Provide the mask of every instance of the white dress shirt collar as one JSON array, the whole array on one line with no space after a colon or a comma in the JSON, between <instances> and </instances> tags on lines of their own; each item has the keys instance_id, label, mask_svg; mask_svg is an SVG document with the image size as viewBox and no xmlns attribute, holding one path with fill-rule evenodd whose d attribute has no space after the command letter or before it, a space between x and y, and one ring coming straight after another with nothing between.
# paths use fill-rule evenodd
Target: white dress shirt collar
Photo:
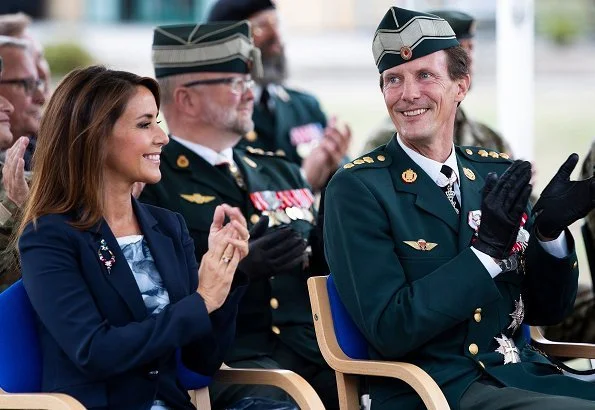
<instances>
[{"instance_id":1,"label":"white dress shirt collar","mask_svg":"<svg viewBox=\"0 0 595 410\"><path fill-rule=\"evenodd\" d=\"M232 148L227 148L220 152L217 152L210 148L197 143L193 142L171 135L172 140L173 139L187 148L204 159L210 164L214 166L225 162L226 163L234 164L235 162L233 159L233 152Z\"/></svg>"},{"instance_id":2,"label":"white dress shirt collar","mask_svg":"<svg viewBox=\"0 0 595 410\"><path fill-rule=\"evenodd\" d=\"M456 155L455 152L454 143L452 146L450 155L444 163L438 162L429 158L425 157L404 144L399 135L397 135L397 142L409 157L428 174L433 181L440 185L439 181L443 178L441 172L442 165L448 165L454 172L458 181L460 181Z\"/></svg>"}]
</instances>

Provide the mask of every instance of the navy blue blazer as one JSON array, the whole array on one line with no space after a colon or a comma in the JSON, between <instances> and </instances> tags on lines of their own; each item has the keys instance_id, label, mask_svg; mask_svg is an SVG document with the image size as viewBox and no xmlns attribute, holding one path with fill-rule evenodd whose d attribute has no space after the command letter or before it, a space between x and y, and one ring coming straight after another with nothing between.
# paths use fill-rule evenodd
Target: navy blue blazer
<instances>
[{"instance_id":1,"label":"navy blue blazer","mask_svg":"<svg viewBox=\"0 0 595 410\"><path fill-rule=\"evenodd\" d=\"M66 393L76 398L89 409L148 409L155 398L163 400L176 409L193 409L188 396L176 379L176 350L180 349L183 363L190 369L205 375L212 375L220 366L234 336L237 305L245 289L246 279L238 272L224 306L209 315L202 298L196 291L198 285L197 264L194 254L194 246L182 217L168 210L139 203L133 199L133 209L170 297L170 305L154 317L149 317L137 284L114 236L105 220L88 230L75 229L69 224L73 215L47 215L38 219L36 228L29 223L19 240L23 282L39 321L39 330L43 359L42 390L49 392ZM103 238L115 256L115 263L109 272L98 256L99 244Z\"/></svg>"}]
</instances>

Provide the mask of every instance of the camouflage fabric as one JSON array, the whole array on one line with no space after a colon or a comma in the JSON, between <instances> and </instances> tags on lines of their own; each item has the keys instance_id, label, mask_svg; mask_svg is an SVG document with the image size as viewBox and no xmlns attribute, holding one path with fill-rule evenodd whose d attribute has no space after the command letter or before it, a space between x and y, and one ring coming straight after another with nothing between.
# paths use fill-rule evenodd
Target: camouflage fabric
<instances>
[{"instance_id":1,"label":"camouflage fabric","mask_svg":"<svg viewBox=\"0 0 595 410\"><path fill-rule=\"evenodd\" d=\"M0 213L3 217L0 218L0 293L20 278L20 267L18 261L18 256L15 248L9 246L12 239L12 235L18 216L18 208L7 196L3 185L0 182ZM0 175L3 165L3 163L0 163Z\"/></svg>"},{"instance_id":2,"label":"camouflage fabric","mask_svg":"<svg viewBox=\"0 0 595 410\"><path fill-rule=\"evenodd\" d=\"M474 146L481 147L509 154L512 158L512 152L509 145L503 140L501 136L486 125L468 118L462 108L458 108L455 120L454 137L454 144L461 146ZM365 145L364 152L368 152L381 145L387 144L396 131L393 123L391 119L387 118L382 124L380 128L374 132Z\"/></svg>"}]
</instances>

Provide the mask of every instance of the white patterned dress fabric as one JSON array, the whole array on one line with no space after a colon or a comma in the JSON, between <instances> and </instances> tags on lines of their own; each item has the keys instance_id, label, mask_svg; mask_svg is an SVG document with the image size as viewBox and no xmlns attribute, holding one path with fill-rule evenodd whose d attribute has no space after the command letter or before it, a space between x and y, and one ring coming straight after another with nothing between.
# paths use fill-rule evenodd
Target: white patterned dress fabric
<instances>
[{"instance_id":1,"label":"white patterned dress fabric","mask_svg":"<svg viewBox=\"0 0 595 410\"><path fill-rule=\"evenodd\" d=\"M158 271L146 241L142 235L132 235L119 238L117 240L137 283L149 316L159 314L169 303L169 296Z\"/></svg>"},{"instance_id":2,"label":"white patterned dress fabric","mask_svg":"<svg viewBox=\"0 0 595 410\"><path fill-rule=\"evenodd\" d=\"M143 235L131 235L117 238L117 240L137 283L147 310L147 316L152 316L157 314L163 310L170 302L167 290L164 286L162 279L158 271L149 248ZM168 410L170 409L163 400L155 400L152 405L150 410Z\"/></svg>"}]
</instances>

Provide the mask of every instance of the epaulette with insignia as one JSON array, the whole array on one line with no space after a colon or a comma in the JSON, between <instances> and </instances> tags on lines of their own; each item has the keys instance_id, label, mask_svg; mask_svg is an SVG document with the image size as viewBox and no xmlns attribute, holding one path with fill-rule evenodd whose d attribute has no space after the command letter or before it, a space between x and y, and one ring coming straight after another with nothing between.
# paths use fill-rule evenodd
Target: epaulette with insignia
<instances>
[{"instance_id":1,"label":"epaulette with insignia","mask_svg":"<svg viewBox=\"0 0 595 410\"><path fill-rule=\"evenodd\" d=\"M494 161L497 162L510 162L511 160L509 155L505 153L500 153L496 151L489 149L485 149L480 147L466 146L457 146L458 151L470 160L478 162Z\"/></svg>"},{"instance_id":2,"label":"epaulette with insignia","mask_svg":"<svg viewBox=\"0 0 595 410\"><path fill-rule=\"evenodd\" d=\"M284 151L280 149L274 152L272 151L264 151L263 149L259 148L255 148L251 146L246 146L245 149L248 153L255 155L274 157L277 157L286 158L286 155Z\"/></svg>"},{"instance_id":3,"label":"epaulette with insignia","mask_svg":"<svg viewBox=\"0 0 595 410\"><path fill-rule=\"evenodd\" d=\"M390 156L383 151L374 151L345 164L343 167L345 169L368 168L373 167L381 167L388 166L391 161Z\"/></svg>"}]
</instances>

